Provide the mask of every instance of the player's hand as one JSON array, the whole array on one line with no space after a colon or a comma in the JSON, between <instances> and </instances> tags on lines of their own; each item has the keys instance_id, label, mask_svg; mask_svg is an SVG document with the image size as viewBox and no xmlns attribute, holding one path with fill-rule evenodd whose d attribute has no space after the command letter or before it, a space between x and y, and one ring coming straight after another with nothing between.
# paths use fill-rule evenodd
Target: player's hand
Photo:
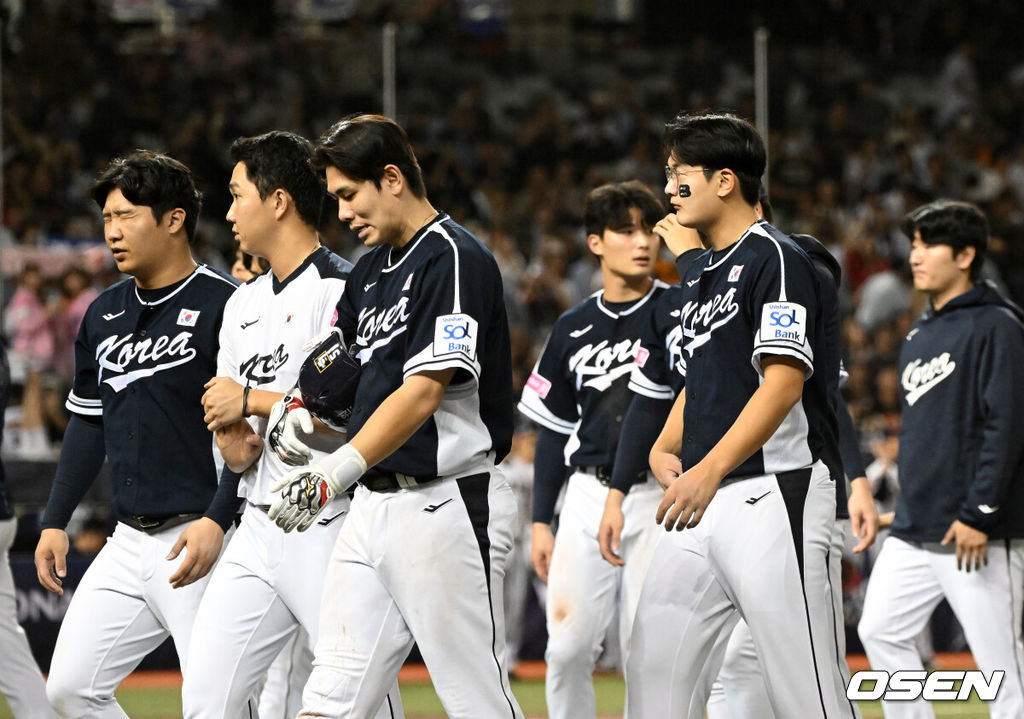
<instances>
[{"instance_id":1,"label":"player's hand","mask_svg":"<svg viewBox=\"0 0 1024 719\"><path fill-rule=\"evenodd\" d=\"M242 404L244 387L228 377L218 376L210 379L204 386L207 391L203 394L201 401L205 411L204 419L209 430L213 431L242 419Z\"/></svg>"},{"instance_id":2,"label":"player's hand","mask_svg":"<svg viewBox=\"0 0 1024 719\"><path fill-rule=\"evenodd\" d=\"M973 563L975 570L980 570L982 565L988 565L987 550L987 544L988 538L986 533L968 526L959 520L954 520L941 543L944 546L955 539L956 549L957 570L962 569L969 573Z\"/></svg>"},{"instance_id":3,"label":"player's hand","mask_svg":"<svg viewBox=\"0 0 1024 719\"><path fill-rule=\"evenodd\" d=\"M297 466L308 464L312 459L312 450L298 438L300 434L312 435L314 431L313 419L303 405L302 398L297 389L294 389L273 405L269 416L266 434L268 444L278 457L287 464Z\"/></svg>"},{"instance_id":4,"label":"player's hand","mask_svg":"<svg viewBox=\"0 0 1024 719\"><path fill-rule=\"evenodd\" d=\"M287 533L296 528L305 532L335 495L328 482L326 474L319 466L315 466L292 471L270 489L277 494L268 511L268 517Z\"/></svg>"},{"instance_id":5,"label":"player's hand","mask_svg":"<svg viewBox=\"0 0 1024 719\"><path fill-rule=\"evenodd\" d=\"M353 446L346 444L314 465L293 470L270 489L276 495L268 511L268 517L286 532L296 529L303 532L312 525L316 518L333 497L344 492L357 481L367 469L365 459Z\"/></svg>"},{"instance_id":6,"label":"player's hand","mask_svg":"<svg viewBox=\"0 0 1024 719\"><path fill-rule=\"evenodd\" d=\"M548 523L534 522L532 526L531 559L534 568L538 576L543 582L547 583L551 559L554 546L554 536Z\"/></svg>"},{"instance_id":7,"label":"player's hand","mask_svg":"<svg viewBox=\"0 0 1024 719\"><path fill-rule=\"evenodd\" d=\"M186 586L204 577L212 568L218 559L223 544L224 532L216 522L206 517L202 517L191 523L182 531L166 558L169 562L178 557L182 549L186 549L186 555L177 569L168 579L174 589Z\"/></svg>"},{"instance_id":8,"label":"player's hand","mask_svg":"<svg viewBox=\"0 0 1024 719\"><path fill-rule=\"evenodd\" d=\"M37 577L41 585L49 591L63 596L62 580L66 575L66 556L69 550L69 541L66 532L60 529L48 528L41 531L40 538L35 551L34 559L37 571Z\"/></svg>"},{"instance_id":9,"label":"player's hand","mask_svg":"<svg viewBox=\"0 0 1024 719\"><path fill-rule=\"evenodd\" d=\"M598 540L602 557L613 566L623 566L625 562L618 553L620 549L622 531L624 524L624 515L622 509L622 504L626 495L618 489L610 489L606 501L598 532Z\"/></svg>"},{"instance_id":10,"label":"player's hand","mask_svg":"<svg viewBox=\"0 0 1024 719\"><path fill-rule=\"evenodd\" d=\"M263 440L252 428L248 421L240 420L216 430L214 434L218 448L229 469L235 472L243 472L257 460L263 451Z\"/></svg>"},{"instance_id":11,"label":"player's hand","mask_svg":"<svg viewBox=\"0 0 1024 719\"><path fill-rule=\"evenodd\" d=\"M848 510L851 521L851 530L854 537L860 540L852 550L855 554L862 552L874 543L879 527L879 515L871 491L869 482L866 477L858 477L851 481L851 492L848 501Z\"/></svg>"},{"instance_id":12,"label":"player's hand","mask_svg":"<svg viewBox=\"0 0 1024 719\"><path fill-rule=\"evenodd\" d=\"M707 507L713 498L722 479L708 473L698 465L677 477L666 490L665 495L658 508L656 515L656 523L663 524L666 531L697 527Z\"/></svg>"},{"instance_id":13,"label":"player's hand","mask_svg":"<svg viewBox=\"0 0 1024 719\"><path fill-rule=\"evenodd\" d=\"M671 484L683 473L680 458L674 454L656 450L652 450L649 456L649 462L651 470L657 480L663 489L668 489Z\"/></svg>"},{"instance_id":14,"label":"player's hand","mask_svg":"<svg viewBox=\"0 0 1024 719\"><path fill-rule=\"evenodd\" d=\"M674 213L669 213L654 226L653 231L662 238L668 250L676 257L691 249L704 249L699 234L696 230L681 225Z\"/></svg>"}]
</instances>

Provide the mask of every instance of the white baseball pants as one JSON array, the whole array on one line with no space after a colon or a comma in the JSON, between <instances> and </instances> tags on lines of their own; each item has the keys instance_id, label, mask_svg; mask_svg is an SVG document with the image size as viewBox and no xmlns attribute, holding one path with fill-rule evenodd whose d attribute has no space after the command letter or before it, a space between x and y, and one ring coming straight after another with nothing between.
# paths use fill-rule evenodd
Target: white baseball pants
<instances>
[{"instance_id":1,"label":"white baseball pants","mask_svg":"<svg viewBox=\"0 0 1024 719\"><path fill-rule=\"evenodd\" d=\"M90 565L74 593L59 631L47 684L47 695L58 714L69 719L127 717L114 697L115 689L146 655L158 647L170 634L173 638L181 666L186 670L194 619L210 575L182 588L174 589L168 580L185 557L184 553L171 562L165 559L181 532L189 525L179 525L150 535L118 522L114 533Z\"/></svg>"},{"instance_id":2,"label":"white baseball pants","mask_svg":"<svg viewBox=\"0 0 1024 719\"><path fill-rule=\"evenodd\" d=\"M547 706L551 719L567 719L596 716L596 704L592 677L606 632L618 609L620 647L624 665L628 656L631 631L642 584L656 544L665 532L655 523L655 514L664 492L654 480L633 487L623 502L624 525L619 552L627 564L623 567L612 566L601 557L597 534L609 490L592 475L576 471L568 482L549 571L546 609L548 640L545 656L547 667L545 686Z\"/></svg>"},{"instance_id":3,"label":"white baseball pants","mask_svg":"<svg viewBox=\"0 0 1024 719\"><path fill-rule=\"evenodd\" d=\"M989 678L993 670L1006 670L996 698L989 706L992 719L1019 719L1024 716L1024 647L1021 640L1022 602L1024 595L1024 540L993 540L988 543L988 564L969 572L958 570L953 546L942 547L937 543L915 544L890 536L886 540L871 572L858 631L873 669L891 671L924 669L914 641L943 597L947 599L963 629L978 668ZM929 703L920 699L913 702L883 702L884 715L891 719L931 719L936 716Z\"/></svg>"},{"instance_id":4,"label":"white baseball pants","mask_svg":"<svg viewBox=\"0 0 1024 719\"><path fill-rule=\"evenodd\" d=\"M304 693L302 717L369 719L384 698L415 640L446 713L452 719L523 719L509 686L505 663L505 638L502 584L516 520L515 497L498 469L492 466L484 473L458 478L444 478L423 486L387 492L371 492L360 484L330 560L313 670Z\"/></svg>"},{"instance_id":5,"label":"white baseball pants","mask_svg":"<svg viewBox=\"0 0 1024 719\"><path fill-rule=\"evenodd\" d=\"M643 587L635 624L627 676L643 677L629 686L627 696L629 719L661 719L666 716L702 719L713 681L722 665L726 644L721 635L732 631L741 614L747 622L763 667L771 706L777 716L831 719L840 715L846 696L838 697L831 667L838 662L828 561L835 518L835 487L820 461L810 468L777 475L766 475L738 481L720 488L697 528L671 533L657 547Z\"/></svg>"},{"instance_id":6,"label":"white baseball pants","mask_svg":"<svg viewBox=\"0 0 1024 719\"><path fill-rule=\"evenodd\" d=\"M6 699L16 719L51 719L56 716L47 699L44 680L32 654L24 631L18 623L15 589L8 553L16 535L17 518L0 520L0 692Z\"/></svg>"}]
</instances>

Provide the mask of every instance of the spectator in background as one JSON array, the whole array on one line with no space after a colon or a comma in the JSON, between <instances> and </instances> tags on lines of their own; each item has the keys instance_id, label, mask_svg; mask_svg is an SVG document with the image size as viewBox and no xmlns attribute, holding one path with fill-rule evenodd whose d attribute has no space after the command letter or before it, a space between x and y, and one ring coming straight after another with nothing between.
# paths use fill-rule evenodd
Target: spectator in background
<instances>
[{"instance_id":1,"label":"spectator in background","mask_svg":"<svg viewBox=\"0 0 1024 719\"><path fill-rule=\"evenodd\" d=\"M26 458L49 458L51 450L44 422L44 373L52 367L55 345L53 332L44 301L44 279L39 267L32 262L24 266L19 276L16 290L6 310L6 326L11 336L11 355L12 377L23 382L21 409L22 410L18 446L20 454Z\"/></svg>"}]
</instances>

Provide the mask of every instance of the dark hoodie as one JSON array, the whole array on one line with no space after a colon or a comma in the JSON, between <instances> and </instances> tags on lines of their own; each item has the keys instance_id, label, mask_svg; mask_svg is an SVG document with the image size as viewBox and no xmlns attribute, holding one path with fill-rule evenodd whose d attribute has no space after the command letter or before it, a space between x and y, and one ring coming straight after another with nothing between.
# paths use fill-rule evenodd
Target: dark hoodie
<instances>
[{"instance_id":1,"label":"dark hoodie","mask_svg":"<svg viewBox=\"0 0 1024 719\"><path fill-rule=\"evenodd\" d=\"M1024 312L984 283L978 283L968 292L952 300L937 311L930 307L910 329L900 355L902 413L899 458L899 476L901 489L891 534L909 541L940 542L955 519L988 534L990 539L1024 538L1024 323Z\"/></svg>"}]
</instances>

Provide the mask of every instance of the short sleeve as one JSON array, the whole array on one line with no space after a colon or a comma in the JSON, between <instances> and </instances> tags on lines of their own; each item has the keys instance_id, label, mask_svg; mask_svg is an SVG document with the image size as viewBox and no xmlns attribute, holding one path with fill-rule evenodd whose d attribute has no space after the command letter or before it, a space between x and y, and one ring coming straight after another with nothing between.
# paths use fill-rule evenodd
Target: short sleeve
<instances>
[{"instance_id":1,"label":"short sleeve","mask_svg":"<svg viewBox=\"0 0 1024 719\"><path fill-rule=\"evenodd\" d=\"M799 251L781 245L778 241L771 240L778 253L766 255L766 260L750 286L746 301L754 328L753 354L751 360L754 369L763 376L762 361L768 356L790 356L800 361L805 366L805 380L814 373L814 355L811 339L815 334L819 302L817 279L810 261Z\"/></svg>"},{"instance_id":2,"label":"short sleeve","mask_svg":"<svg viewBox=\"0 0 1024 719\"><path fill-rule=\"evenodd\" d=\"M521 412L534 421L547 428L562 434L571 434L575 429L579 416L574 389L565 372L566 361L565 333L559 330L560 321L555 326L549 339L529 377L523 390L521 400L518 406Z\"/></svg>"},{"instance_id":3,"label":"short sleeve","mask_svg":"<svg viewBox=\"0 0 1024 719\"><path fill-rule=\"evenodd\" d=\"M75 376L66 404L67 409L79 415L93 417L102 417L102 404L99 383L99 376L94 342L90 339L93 313L88 311L79 328L74 347L75 363Z\"/></svg>"},{"instance_id":4,"label":"short sleeve","mask_svg":"<svg viewBox=\"0 0 1024 719\"><path fill-rule=\"evenodd\" d=\"M638 394L655 399L673 400L677 391L673 385L681 385L685 366L681 354L682 327L679 321L679 312L675 313L675 322L669 322L668 332L663 328L664 320L672 320L672 292L665 292L658 300L658 305L643 327L630 376L629 389Z\"/></svg>"}]
</instances>

